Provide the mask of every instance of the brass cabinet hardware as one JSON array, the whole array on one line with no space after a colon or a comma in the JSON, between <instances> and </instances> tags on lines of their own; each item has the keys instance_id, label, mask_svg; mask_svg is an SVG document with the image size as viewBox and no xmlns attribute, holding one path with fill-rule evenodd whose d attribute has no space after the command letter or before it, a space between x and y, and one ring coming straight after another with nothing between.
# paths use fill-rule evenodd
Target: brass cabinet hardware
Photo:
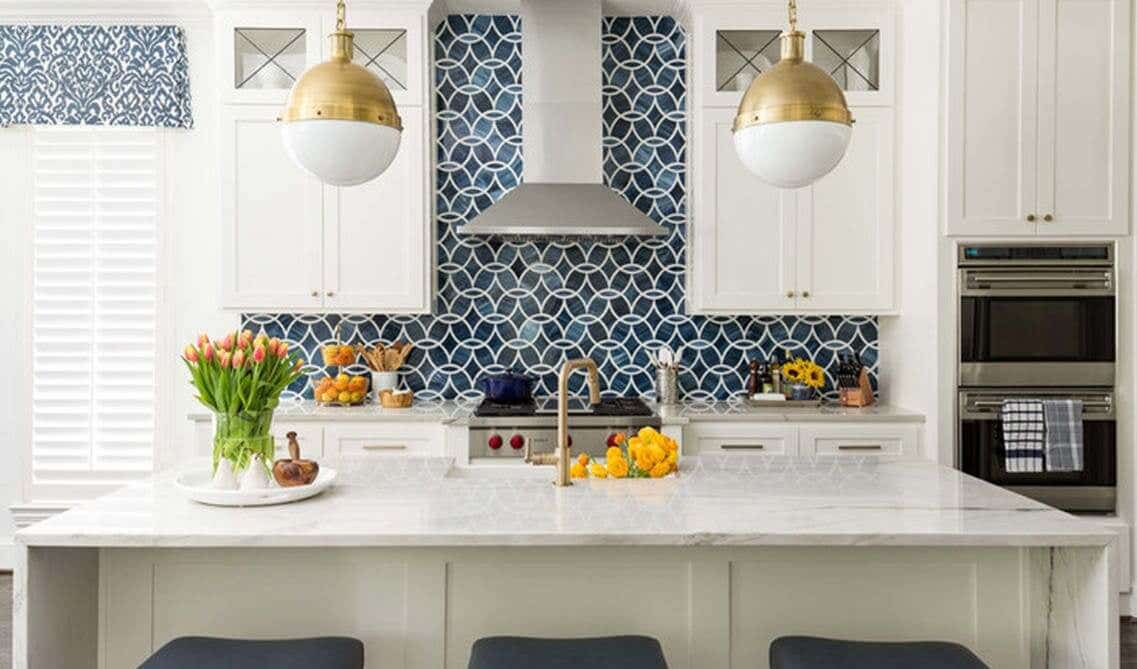
<instances>
[{"instance_id":1,"label":"brass cabinet hardware","mask_svg":"<svg viewBox=\"0 0 1137 669\"><path fill-rule=\"evenodd\" d=\"M883 446L879 444L841 444L837 446L838 450L845 451L878 451L883 450Z\"/></svg>"},{"instance_id":2,"label":"brass cabinet hardware","mask_svg":"<svg viewBox=\"0 0 1137 669\"><path fill-rule=\"evenodd\" d=\"M810 291L803 291L802 296L805 298L809 298L812 296L811 295Z\"/></svg>"},{"instance_id":3,"label":"brass cabinet hardware","mask_svg":"<svg viewBox=\"0 0 1137 669\"><path fill-rule=\"evenodd\" d=\"M1053 215L1048 213L1043 216L1043 220L1046 222L1051 222L1053 219Z\"/></svg>"},{"instance_id":4,"label":"brass cabinet hardware","mask_svg":"<svg viewBox=\"0 0 1137 669\"><path fill-rule=\"evenodd\" d=\"M723 450L764 450L765 448L764 444L758 443L760 444L721 444L720 448Z\"/></svg>"},{"instance_id":5,"label":"brass cabinet hardware","mask_svg":"<svg viewBox=\"0 0 1137 669\"><path fill-rule=\"evenodd\" d=\"M1036 215L1034 214L1028 214L1025 219L1029 222L1034 222L1036 219Z\"/></svg>"},{"instance_id":6,"label":"brass cabinet hardware","mask_svg":"<svg viewBox=\"0 0 1137 669\"><path fill-rule=\"evenodd\" d=\"M788 298L792 298L795 296L795 292L791 290L792 291L787 291L786 296Z\"/></svg>"},{"instance_id":7,"label":"brass cabinet hardware","mask_svg":"<svg viewBox=\"0 0 1137 669\"><path fill-rule=\"evenodd\" d=\"M318 297L320 292L315 290L311 292L311 296L314 297Z\"/></svg>"},{"instance_id":8,"label":"brass cabinet hardware","mask_svg":"<svg viewBox=\"0 0 1137 669\"><path fill-rule=\"evenodd\" d=\"M335 296L335 292L333 291L329 291L324 294L328 297L333 297Z\"/></svg>"}]
</instances>

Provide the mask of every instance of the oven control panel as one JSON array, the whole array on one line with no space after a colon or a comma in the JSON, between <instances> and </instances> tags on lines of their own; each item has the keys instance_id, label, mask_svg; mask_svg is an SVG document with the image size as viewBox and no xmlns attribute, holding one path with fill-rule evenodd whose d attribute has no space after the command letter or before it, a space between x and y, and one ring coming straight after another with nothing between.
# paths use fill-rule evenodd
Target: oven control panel
<instances>
[{"instance_id":1,"label":"oven control panel","mask_svg":"<svg viewBox=\"0 0 1137 669\"><path fill-rule=\"evenodd\" d=\"M512 427L502 425L491 427L471 427L469 431L469 454L471 458L522 458L527 443L533 453L552 453L556 447L557 431L555 427L516 426ZM617 433L634 434L641 428L622 425L573 427L570 420L569 433L569 442L574 454L587 453L591 456L604 456L611 438Z\"/></svg>"}]
</instances>

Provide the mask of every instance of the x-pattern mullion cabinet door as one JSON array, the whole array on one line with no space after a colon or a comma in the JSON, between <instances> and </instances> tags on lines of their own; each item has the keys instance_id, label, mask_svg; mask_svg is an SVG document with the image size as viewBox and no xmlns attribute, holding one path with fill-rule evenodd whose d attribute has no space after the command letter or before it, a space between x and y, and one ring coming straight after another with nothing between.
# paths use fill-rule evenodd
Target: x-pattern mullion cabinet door
<instances>
[{"instance_id":1,"label":"x-pattern mullion cabinet door","mask_svg":"<svg viewBox=\"0 0 1137 669\"><path fill-rule=\"evenodd\" d=\"M354 35L354 47L353 62L366 68L381 78L387 86L396 104L400 109L406 106L424 107L429 105L430 58L429 47L425 40L426 18L423 14L390 12L367 9L353 9L349 6L347 17L347 27ZM335 26L335 14L328 13L321 16L325 34L332 32ZM321 49L324 57L328 56L328 47L325 43Z\"/></svg>"},{"instance_id":2,"label":"x-pattern mullion cabinet door","mask_svg":"<svg viewBox=\"0 0 1137 669\"><path fill-rule=\"evenodd\" d=\"M307 68L321 61L322 42L326 41L317 12L245 11L222 12L215 21L215 41L218 63L218 80L221 102L231 104L258 104L273 103L283 105L293 84Z\"/></svg>"}]
</instances>

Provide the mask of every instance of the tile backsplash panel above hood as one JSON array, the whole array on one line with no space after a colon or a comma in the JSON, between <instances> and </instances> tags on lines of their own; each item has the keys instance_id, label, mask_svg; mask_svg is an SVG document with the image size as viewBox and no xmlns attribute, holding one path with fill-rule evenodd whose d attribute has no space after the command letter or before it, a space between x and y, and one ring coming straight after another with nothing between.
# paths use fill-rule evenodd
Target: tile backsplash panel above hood
<instances>
[{"instance_id":1,"label":"tile backsplash panel above hood","mask_svg":"<svg viewBox=\"0 0 1137 669\"><path fill-rule=\"evenodd\" d=\"M410 340L418 346L404 369L403 379L422 399L477 396L474 384L484 373L514 367L540 376L536 393L553 393L560 362L569 357L592 356L599 364L605 389L615 394L652 396L654 379L645 351L663 344L686 345L688 368L679 378L686 398L725 398L743 391L747 360L785 349L814 358L824 366L835 365L836 352L851 347L862 352L876 382L878 335L876 318L859 316L702 317L686 315L684 288L686 232L684 34L671 17L604 17L602 42L604 180L671 233L651 239L618 238L575 242L536 240L521 242L458 237L454 231L518 183L521 173L520 24L516 16L454 15L442 23L434 36L437 149L438 302L433 316L244 314L245 326L288 339L310 362L309 373L321 373L318 345L331 339L334 326L342 320L344 338L354 342ZM311 398L311 387L304 379L289 391Z\"/></svg>"}]
</instances>

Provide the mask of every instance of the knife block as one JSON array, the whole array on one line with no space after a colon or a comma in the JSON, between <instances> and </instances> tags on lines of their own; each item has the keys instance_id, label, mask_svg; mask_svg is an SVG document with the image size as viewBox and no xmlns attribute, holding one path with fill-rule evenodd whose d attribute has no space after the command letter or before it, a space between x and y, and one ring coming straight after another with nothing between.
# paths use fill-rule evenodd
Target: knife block
<instances>
[{"instance_id":1,"label":"knife block","mask_svg":"<svg viewBox=\"0 0 1137 669\"><path fill-rule=\"evenodd\" d=\"M874 395L869 380L867 368L862 368L858 378L858 383L857 387L851 388L839 388L839 401L842 406L851 407L864 407L872 405L875 401Z\"/></svg>"}]
</instances>

